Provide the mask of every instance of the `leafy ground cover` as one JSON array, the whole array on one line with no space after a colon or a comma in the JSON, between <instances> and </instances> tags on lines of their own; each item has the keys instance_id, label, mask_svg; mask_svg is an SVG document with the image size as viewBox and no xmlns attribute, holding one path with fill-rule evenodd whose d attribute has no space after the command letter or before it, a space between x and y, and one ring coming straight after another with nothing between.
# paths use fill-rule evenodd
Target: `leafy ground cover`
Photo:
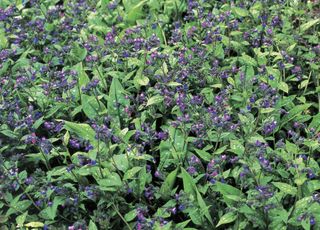
<instances>
[{"instance_id":1,"label":"leafy ground cover","mask_svg":"<svg viewBox=\"0 0 320 230\"><path fill-rule=\"evenodd\" d=\"M21 0L0 0L0 229L66 229L70 230L131 229L320 229L320 126L319 45L320 1L275 0L235 1L198 0Z\"/></svg>"}]
</instances>

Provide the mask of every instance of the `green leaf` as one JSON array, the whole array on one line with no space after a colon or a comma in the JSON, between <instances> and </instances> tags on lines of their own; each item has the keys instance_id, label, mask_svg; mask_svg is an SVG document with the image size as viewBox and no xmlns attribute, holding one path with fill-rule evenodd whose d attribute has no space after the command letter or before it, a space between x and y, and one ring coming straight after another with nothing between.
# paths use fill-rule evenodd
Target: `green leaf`
<instances>
[{"instance_id":1,"label":"green leaf","mask_svg":"<svg viewBox=\"0 0 320 230\"><path fill-rule=\"evenodd\" d=\"M83 111L89 119L92 119L102 114L107 112L105 105L94 96L90 96L83 94L81 95L82 107Z\"/></svg>"},{"instance_id":2,"label":"green leaf","mask_svg":"<svg viewBox=\"0 0 320 230\"><path fill-rule=\"evenodd\" d=\"M6 129L5 130L1 130L0 133L1 133L6 136L14 139L18 137L18 135L14 132L10 130Z\"/></svg>"},{"instance_id":3,"label":"green leaf","mask_svg":"<svg viewBox=\"0 0 320 230\"><path fill-rule=\"evenodd\" d=\"M8 216L12 214L17 212L18 209L19 211L23 212L29 208L32 203L30 200L25 200L19 201L20 195L16 197L15 198L15 199L10 202L10 206L14 207L13 208L9 208L9 209L6 214Z\"/></svg>"},{"instance_id":4,"label":"green leaf","mask_svg":"<svg viewBox=\"0 0 320 230\"><path fill-rule=\"evenodd\" d=\"M135 209L131 210L130 212L126 213L124 217L126 221L130 222L131 221L137 216L137 210Z\"/></svg>"},{"instance_id":5,"label":"green leaf","mask_svg":"<svg viewBox=\"0 0 320 230\"><path fill-rule=\"evenodd\" d=\"M139 166L135 167L134 167L128 170L124 175L123 180L127 180L133 178L137 172L138 173L142 168L143 167L137 167Z\"/></svg>"},{"instance_id":6,"label":"green leaf","mask_svg":"<svg viewBox=\"0 0 320 230\"><path fill-rule=\"evenodd\" d=\"M202 213L204 213L204 215L210 223L213 227L214 225L210 214L207 206L201 195L197 189L196 188L197 200L197 201Z\"/></svg>"},{"instance_id":7,"label":"green leaf","mask_svg":"<svg viewBox=\"0 0 320 230\"><path fill-rule=\"evenodd\" d=\"M286 141L285 146L288 153L293 154L291 153L295 154L298 154L299 149L298 146L292 143L287 140Z\"/></svg>"},{"instance_id":8,"label":"green leaf","mask_svg":"<svg viewBox=\"0 0 320 230\"><path fill-rule=\"evenodd\" d=\"M95 137L95 131L87 124L80 124L67 121L64 121L64 126L66 130L75 134L79 137L85 140L89 140L91 145L92 144L95 148L96 146L97 148L98 142Z\"/></svg>"},{"instance_id":9,"label":"green leaf","mask_svg":"<svg viewBox=\"0 0 320 230\"><path fill-rule=\"evenodd\" d=\"M113 77L109 92L109 97L107 106L108 114L114 118L117 121L118 125L119 126L120 126L121 120L121 111L119 107L121 105L127 105L129 100L125 99L125 94L124 96L125 91L120 82L118 78L114 77Z\"/></svg>"},{"instance_id":10,"label":"green leaf","mask_svg":"<svg viewBox=\"0 0 320 230\"><path fill-rule=\"evenodd\" d=\"M85 48L81 48L81 47L77 45L71 49L70 53L71 57L76 61L74 62L79 62L84 60L87 54L87 50Z\"/></svg>"},{"instance_id":11,"label":"green leaf","mask_svg":"<svg viewBox=\"0 0 320 230\"><path fill-rule=\"evenodd\" d=\"M280 82L278 86L279 89L287 93L289 92L289 88L288 84L284 82Z\"/></svg>"},{"instance_id":12,"label":"green leaf","mask_svg":"<svg viewBox=\"0 0 320 230\"><path fill-rule=\"evenodd\" d=\"M7 48L8 44L8 41L5 35L5 31L2 29L0 29L0 49L4 49Z\"/></svg>"},{"instance_id":13,"label":"green leaf","mask_svg":"<svg viewBox=\"0 0 320 230\"><path fill-rule=\"evenodd\" d=\"M127 155L125 154L122 154L118 155L114 155L112 156L114 160L116 165L119 170L124 172L127 171L127 170L129 166L129 162L127 158Z\"/></svg>"},{"instance_id":14,"label":"green leaf","mask_svg":"<svg viewBox=\"0 0 320 230\"><path fill-rule=\"evenodd\" d=\"M217 43L219 44L215 47L214 52L214 56L220 59L223 59L224 57L224 52L223 45L221 43Z\"/></svg>"},{"instance_id":15,"label":"green leaf","mask_svg":"<svg viewBox=\"0 0 320 230\"><path fill-rule=\"evenodd\" d=\"M240 17L244 17L248 16L248 10L244 9L245 8L236 7L232 7L232 12L238 16Z\"/></svg>"},{"instance_id":16,"label":"green leaf","mask_svg":"<svg viewBox=\"0 0 320 230\"><path fill-rule=\"evenodd\" d=\"M146 167L144 167L140 170L139 175L139 182L138 187L139 195L141 195L144 189L147 182L147 174Z\"/></svg>"},{"instance_id":17,"label":"green leaf","mask_svg":"<svg viewBox=\"0 0 320 230\"><path fill-rule=\"evenodd\" d=\"M82 62L77 63L79 64L74 65L71 69L77 72L78 86L71 89L72 94L75 98L80 99L81 94L81 90L83 86L84 88L90 81L89 77L88 76L83 68Z\"/></svg>"},{"instance_id":18,"label":"green leaf","mask_svg":"<svg viewBox=\"0 0 320 230\"><path fill-rule=\"evenodd\" d=\"M294 181L297 186L299 186L303 185L306 180L307 182L307 177L306 179L305 175L301 175L301 176L295 179Z\"/></svg>"},{"instance_id":19,"label":"green leaf","mask_svg":"<svg viewBox=\"0 0 320 230\"><path fill-rule=\"evenodd\" d=\"M181 167L181 173L183 182L184 192L187 192L185 193L193 195L194 198L196 198L196 185L194 183L193 179L190 175L185 169Z\"/></svg>"},{"instance_id":20,"label":"green leaf","mask_svg":"<svg viewBox=\"0 0 320 230\"><path fill-rule=\"evenodd\" d=\"M89 230L98 230L98 229L95 223L91 220L90 220L89 224L88 228L89 226Z\"/></svg>"},{"instance_id":21,"label":"green leaf","mask_svg":"<svg viewBox=\"0 0 320 230\"><path fill-rule=\"evenodd\" d=\"M161 103L164 99L163 96L157 95L155 96L154 96L148 99L147 105L145 106L148 106Z\"/></svg>"},{"instance_id":22,"label":"green leaf","mask_svg":"<svg viewBox=\"0 0 320 230\"><path fill-rule=\"evenodd\" d=\"M285 115L281 121L282 125L280 126L282 126L286 124L300 114L305 110L309 108L312 104L310 103L305 103L307 104L297 105L292 109L289 111L287 115Z\"/></svg>"},{"instance_id":23,"label":"green leaf","mask_svg":"<svg viewBox=\"0 0 320 230\"><path fill-rule=\"evenodd\" d=\"M229 212L225 214L220 218L220 219L217 225L215 226L218 227L222 225L230 223L236 220L237 218L237 213L233 212Z\"/></svg>"},{"instance_id":24,"label":"green leaf","mask_svg":"<svg viewBox=\"0 0 320 230\"><path fill-rule=\"evenodd\" d=\"M203 150L197 149L195 149L196 152L198 156L202 159L206 161L210 161L212 158L211 154L210 154L207 152Z\"/></svg>"},{"instance_id":25,"label":"green leaf","mask_svg":"<svg viewBox=\"0 0 320 230\"><path fill-rule=\"evenodd\" d=\"M106 191L117 191L117 189L123 185L123 184L120 177L117 173L111 173L111 174L106 177L108 178L100 179L97 181L101 189L101 190Z\"/></svg>"},{"instance_id":26,"label":"green leaf","mask_svg":"<svg viewBox=\"0 0 320 230\"><path fill-rule=\"evenodd\" d=\"M0 224L5 223L8 221L8 217L4 215L0 215Z\"/></svg>"},{"instance_id":27,"label":"green leaf","mask_svg":"<svg viewBox=\"0 0 320 230\"><path fill-rule=\"evenodd\" d=\"M197 225L202 225L203 223L203 219L202 215L199 215L199 211L197 207L197 210L195 207L193 210L189 212L189 215L193 223Z\"/></svg>"},{"instance_id":28,"label":"green leaf","mask_svg":"<svg viewBox=\"0 0 320 230\"><path fill-rule=\"evenodd\" d=\"M90 81L89 77L88 76L83 68L82 62L79 63L72 68L76 71L77 71L79 81L78 82L80 89L84 86L86 86Z\"/></svg>"},{"instance_id":29,"label":"green leaf","mask_svg":"<svg viewBox=\"0 0 320 230\"><path fill-rule=\"evenodd\" d=\"M188 225L191 220L190 219L185 221L184 221L177 224L176 225L176 229L184 229L185 230L187 225ZM189 230L191 230L190 228Z\"/></svg>"},{"instance_id":30,"label":"green leaf","mask_svg":"<svg viewBox=\"0 0 320 230\"><path fill-rule=\"evenodd\" d=\"M45 219L55 220L57 211L58 206L64 204L64 199L61 197L56 196L52 202L52 205L47 207L40 212L40 216Z\"/></svg>"},{"instance_id":31,"label":"green leaf","mask_svg":"<svg viewBox=\"0 0 320 230\"><path fill-rule=\"evenodd\" d=\"M288 184L280 182L272 182L273 185L277 187L280 191L284 192L285 194L296 195L297 191L297 188L294 187Z\"/></svg>"},{"instance_id":32,"label":"green leaf","mask_svg":"<svg viewBox=\"0 0 320 230\"><path fill-rule=\"evenodd\" d=\"M263 114L265 113L269 113L275 110L275 108L261 108L260 112Z\"/></svg>"},{"instance_id":33,"label":"green leaf","mask_svg":"<svg viewBox=\"0 0 320 230\"><path fill-rule=\"evenodd\" d=\"M231 150L230 151L240 156L243 155L243 154L245 150L244 146L237 140L231 140L230 143Z\"/></svg>"},{"instance_id":34,"label":"green leaf","mask_svg":"<svg viewBox=\"0 0 320 230\"><path fill-rule=\"evenodd\" d=\"M171 82L167 83L167 86L176 87L176 86L180 86L183 84L176 82Z\"/></svg>"},{"instance_id":35,"label":"green leaf","mask_svg":"<svg viewBox=\"0 0 320 230\"><path fill-rule=\"evenodd\" d=\"M165 199L169 199L174 185L176 180L177 175L179 170L179 168L176 168L175 170L168 174L160 189L160 192L161 196Z\"/></svg>"},{"instance_id":36,"label":"green leaf","mask_svg":"<svg viewBox=\"0 0 320 230\"><path fill-rule=\"evenodd\" d=\"M149 83L149 78L143 75L137 75L136 77L135 75L134 82L137 83L138 85L147 86Z\"/></svg>"},{"instance_id":37,"label":"green leaf","mask_svg":"<svg viewBox=\"0 0 320 230\"><path fill-rule=\"evenodd\" d=\"M27 224L25 224L25 227L34 228L40 228L44 227L44 223L40 222L31 222Z\"/></svg>"},{"instance_id":38,"label":"green leaf","mask_svg":"<svg viewBox=\"0 0 320 230\"><path fill-rule=\"evenodd\" d=\"M314 128L317 132L320 128L320 113L318 113L318 114L314 116L311 122L312 123L310 123L308 128L311 129L309 128Z\"/></svg>"},{"instance_id":39,"label":"green leaf","mask_svg":"<svg viewBox=\"0 0 320 230\"><path fill-rule=\"evenodd\" d=\"M318 180L310 180L312 181L308 181L307 184L308 190L311 192L313 192L317 190L320 190L320 181Z\"/></svg>"},{"instance_id":40,"label":"green leaf","mask_svg":"<svg viewBox=\"0 0 320 230\"><path fill-rule=\"evenodd\" d=\"M37 121L35 121L32 127L35 129L38 129L40 127L43 122L44 124L44 119L43 121L44 117L39 118Z\"/></svg>"},{"instance_id":41,"label":"green leaf","mask_svg":"<svg viewBox=\"0 0 320 230\"><path fill-rule=\"evenodd\" d=\"M216 155L226 152L224 151L229 147L226 145L222 147L221 147L214 152L213 154Z\"/></svg>"},{"instance_id":42,"label":"green leaf","mask_svg":"<svg viewBox=\"0 0 320 230\"><path fill-rule=\"evenodd\" d=\"M25 212L17 217L16 218L16 222L18 228L23 227L23 225L28 214L28 211Z\"/></svg>"},{"instance_id":43,"label":"green leaf","mask_svg":"<svg viewBox=\"0 0 320 230\"><path fill-rule=\"evenodd\" d=\"M125 19L125 20L131 24L133 24L135 23L137 19L142 18L144 14L143 11L143 6L149 1L145 0L140 1L134 0L123 0L123 3L125 7L125 9L127 13Z\"/></svg>"},{"instance_id":44,"label":"green leaf","mask_svg":"<svg viewBox=\"0 0 320 230\"><path fill-rule=\"evenodd\" d=\"M17 72L19 68L20 70L20 68L23 69L29 67L30 63L29 65L29 59L25 58L19 58L16 62L14 66L12 68L12 72Z\"/></svg>"},{"instance_id":45,"label":"green leaf","mask_svg":"<svg viewBox=\"0 0 320 230\"><path fill-rule=\"evenodd\" d=\"M302 24L300 27L300 31L303 32L304 32L313 26L319 23L320 21L320 20L318 17L317 19L311 20L306 23Z\"/></svg>"},{"instance_id":46,"label":"green leaf","mask_svg":"<svg viewBox=\"0 0 320 230\"><path fill-rule=\"evenodd\" d=\"M223 195L232 195L241 196L243 195L241 191L241 190L238 189L230 185L224 183L218 182L216 182L216 190L219 192Z\"/></svg>"},{"instance_id":47,"label":"green leaf","mask_svg":"<svg viewBox=\"0 0 320 230\"><path fill-rule=\"evenodd\" d=\"M257 66L257 61L253 58L244 53L243 53L241 57L240 58L240 59L242 63L247 65L250 66Z\"/></svg>"},{"instance_id":48,"label":"green leaf","mask_svg":"<svg viewBox=\"0 0 320 230\"><path fill-rule=\"evenodd\" d=\"M64 145L68 145L70 139L70 135L69 131L66 131L65 135L63 137L63 143Z\"/></svg>"},{"instance_id":49,"label":"green leaf","mask_svg":"<svg viewBox=\"0 0 320 230\"><path fill-rule=\"evenodd\" d=\"M302 226L304 230L310 230L311 226L310 222L310 218L306 218L302 220L301 223Z\"/></svg>"},{"instance_id":50,"label":"green leaf","mask_svg":"<svg viewBox=\"0 0 320 230\"><path fill-rule=\"evenodd\" d=\"M232 77L228 77L227 80L227 82L233 86L235 86L235 82L233 78Z\"/></svg>"}]
</instances>

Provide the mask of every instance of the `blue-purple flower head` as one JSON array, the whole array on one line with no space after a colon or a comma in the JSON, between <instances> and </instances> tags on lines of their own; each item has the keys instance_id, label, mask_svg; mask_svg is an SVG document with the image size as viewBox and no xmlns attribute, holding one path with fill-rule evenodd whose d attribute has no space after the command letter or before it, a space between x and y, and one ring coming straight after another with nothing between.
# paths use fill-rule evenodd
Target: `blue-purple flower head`
<instances>
[{"instance_id":1,"label":"blue-purple flower head","mask_svg":"<svg viewBox=\"0 0 320 230\"><path fill-rule=\"evenodd\" d=\"M269 134L273 133L273 132L276 128L277 126L277 122L273 120L273 121L265 123L265 125L263 127L263 132L265 135L269 135Z\"/></svg>"}]
</instances>

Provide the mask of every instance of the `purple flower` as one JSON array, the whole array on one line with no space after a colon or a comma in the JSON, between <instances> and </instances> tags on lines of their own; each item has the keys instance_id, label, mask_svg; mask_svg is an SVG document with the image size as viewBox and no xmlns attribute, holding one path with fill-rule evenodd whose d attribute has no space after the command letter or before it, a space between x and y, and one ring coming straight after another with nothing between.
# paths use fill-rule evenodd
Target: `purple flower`
<instances>
[{"instance_id":1,"label":"purple flower","mask_svg":"<svg viewBox=\"0 0 320 230\"><path fill-rule=\"evenodd\" d=\"M271 187L267 186L257 186L256 189L259 193L260 194L256 197L259 199L267 199L271 198L274 194L274 193L271 189Z\"/></svg>"},{"instance_id":2,"label":"purple flower","mask_svg":"<svg viewBox=\"0 0 320 230\"><path fill-rule=\"evenodd\" d=\"M27 185L31 185L33 183L33 179L30 175L30 177L27 177L25 180L25 184Z\"/></svg>"},{"instance_id":3,"label":"purple flower","mask_svg":"<svg viewBox=\"0 0 320 230\"><path fill-rule=\"evenodd\" d=\"M192 175L196 174L197 172L196 168L194 166L190 166L187 168L187 172Z\"/></svg>"},{"instance_id":4,"label":"purple flower","mask_svg":"<svg viewBox=\"0 0 320 230\"><path fill-rule=\"evenodd\" d=\"M161 176L161 174L157 169L154 174L154 175L156 178L160 178Z\"/></svg>"},{"instance_id":5,"label":"purple flower","mask_svg":"<svg viewBox=\"0 0 320 230\"><path fill-rule=\"evenodd\" d=\"M53 147L50 141L43 137L40 142L40 147L45 154L49 154Z\"/></svg>"},{"instance_id":6,"label":"purple flower","mask_svg":"<svg viewBox=\"0 0 320 230\"><path fill-rule=\"evenodd\" d=\"M310 225L315 225L316 221L314 216L311 216L310 219Z\"/></svg>"},{"instance_id":7,"label":"purple flower","mask_svg":"<svg viewBox=\"0 0 320 230\"><path fill-rule=\"evenodd\" d=\"M70 146L75 149L80 149L81 145L80 146L80 141L76 139L70 139L69 142Z\"/></svg>"},{"instance_id":8,"label":"purple flower","mask_svg":"<svg viewBox=\"0 0 320 230\"><path fill-rule=\"evenodd\" d=\"M263 127L263 132L265 135L269 135L270 134L274 131L277 126L277 122L275 121L271 121L273 122L266 123Z\"/></svg>"},{"instance_id":9,"label":"purple flower","mask_svg":"<svg viewBox=\"0 0 320 230\"><path fill-rule=\"evenodd\" d=\"M157 138L161 140L166 140L168 137L168 133L166 132L158 132L157 134Z\"/></svg>"}]
</instances>

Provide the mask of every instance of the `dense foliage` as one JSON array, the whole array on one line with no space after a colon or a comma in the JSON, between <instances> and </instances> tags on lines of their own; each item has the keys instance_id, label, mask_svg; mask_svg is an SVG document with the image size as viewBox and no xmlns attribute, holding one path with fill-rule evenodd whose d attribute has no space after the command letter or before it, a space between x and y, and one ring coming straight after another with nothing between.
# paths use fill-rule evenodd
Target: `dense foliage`
<instances>
[{"instance_id":1,"label":"dense foliage","mask_svg":"<svg viewBox=\"0 0 320 230\"><path fill-rule=\"evenodd\" d=\"M280 0L121 0L0 0L0 229L34 228L53 229L139 229L320 229L320 97L319 74L320 60L320 1Z\"/></svg>"}]
</instances>

